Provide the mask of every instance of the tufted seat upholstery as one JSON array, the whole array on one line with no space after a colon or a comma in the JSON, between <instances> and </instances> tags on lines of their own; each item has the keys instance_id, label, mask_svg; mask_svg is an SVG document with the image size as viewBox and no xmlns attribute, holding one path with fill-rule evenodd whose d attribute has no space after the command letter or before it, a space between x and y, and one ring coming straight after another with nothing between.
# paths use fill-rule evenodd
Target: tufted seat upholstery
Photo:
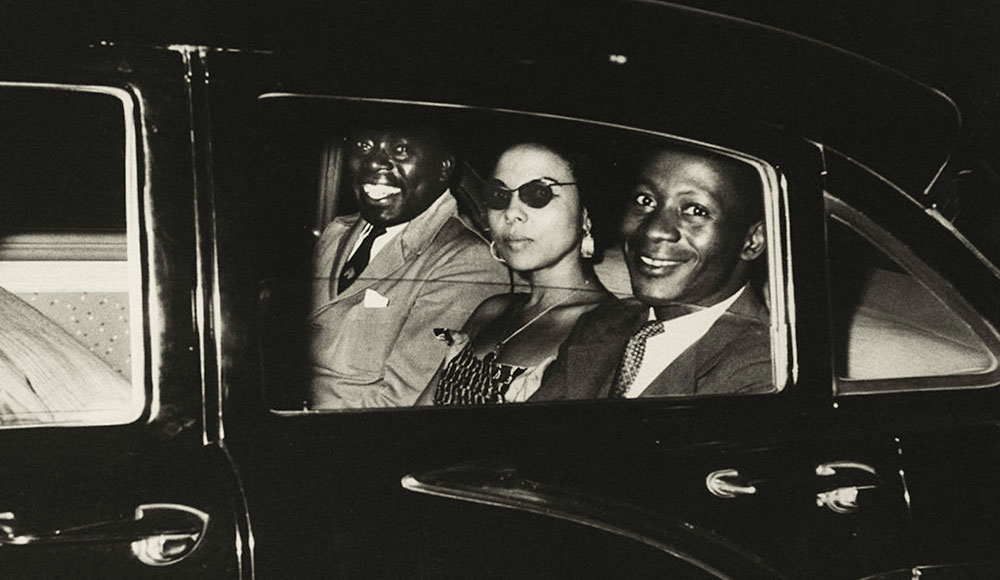
<instances>
[{"instance_id":1,"label":"tufted seat upholstery","mask_svg":"<svg viewBox=\"0 0 1000 580\"><path fill-rule=\"evenodd\" d=\"M59 234L45 233L9 236L0 241L0 286L13 293L65 329L78 341L129 380L131 372L131 349L127 254L125 235L116 233Z\"/></svg>"}]
</instances>

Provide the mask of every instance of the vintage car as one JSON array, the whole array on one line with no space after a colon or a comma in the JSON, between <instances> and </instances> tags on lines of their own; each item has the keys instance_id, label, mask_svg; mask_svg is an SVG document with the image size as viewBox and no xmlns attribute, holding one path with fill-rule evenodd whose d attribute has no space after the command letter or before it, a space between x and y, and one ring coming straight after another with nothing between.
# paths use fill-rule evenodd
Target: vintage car
<instances>
[{"instance_id":1,"label":"vintage car","mask_svg":"<svg viewBox=\"0 0 1000 580\"><path fill-rule=\"evenodd\" d=\"M557 578L894 579L994 578L999 576L1000 508L995 460L1000 454L1000 247L995 232L997 173L974 154L997 134L971 133L950 96L871 60L809 38L735 18L657 2L424 4L394 12L386 1L290 12L220 8L182 26L169 17L185 6L150 8L142 35L115 19L104 34L73 32L12 45L0 59L0 307L0 575L4 578ZM353 210L343 184L345 127L412 115L449 125L461 146L463 208L472 222L482 217L477 188L506 136L519 129L570 136L610 170L643 148L682 145L737 159L759 175L767 234L766 270L757 282L769 308L773 389L770 393L564 401L485 406L319 410L303 406L312 257L316 237L334 217ZM628 194L612 180L593 213L606 284L624 295L630 291L618 252L617 215Z\"/></svg>"}]
</instances>

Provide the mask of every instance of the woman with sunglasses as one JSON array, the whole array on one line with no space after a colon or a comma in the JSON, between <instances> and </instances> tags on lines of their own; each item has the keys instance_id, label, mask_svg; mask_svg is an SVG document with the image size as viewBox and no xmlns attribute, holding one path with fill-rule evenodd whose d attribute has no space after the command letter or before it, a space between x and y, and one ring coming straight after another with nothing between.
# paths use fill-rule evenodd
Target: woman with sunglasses
<instances>
[{"instance_id":1,"label":"woman with sunglasses","mask_svg":"<svg viewBox=\"0 0 1000 580\"><path fill-rule=\"evenodd\" d=\"M506 263L526 280L531 292L496 295L481 303L461 330L435 329L436 336L450 344L448 356L417 403L443 405L480 404L525 401L538 387L545 369L555 357L559 347L581 315L612 296L598 280L586 259L594 253L591 223L581 197L581 184L569 159L550 146L537 143L520 143L505 150L498 159L492 178L484 183L482 191L493 239L491 250L495 258Z\"/></svg>"}]
</instances>

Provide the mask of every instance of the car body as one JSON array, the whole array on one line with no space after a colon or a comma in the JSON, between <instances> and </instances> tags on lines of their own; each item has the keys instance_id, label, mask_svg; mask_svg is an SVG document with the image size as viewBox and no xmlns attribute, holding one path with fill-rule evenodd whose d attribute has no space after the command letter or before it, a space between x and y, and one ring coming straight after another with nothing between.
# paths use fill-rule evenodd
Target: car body
<instances>
[{"instance_id":1,"label":"car body","mask_svg":"<svg viewBox=\"0 0 1000 580\"><path fill-rule=\"evenodd\" d=\"M736 18L653 2L590 3L561 27L568 5L427 6L394 14L381 5L351 4L340 14L272 14L276 35L264 41L220 34L213 45L174 43L163 29L141 43L124 34L29 45L0 65L7 133L21 137L9 149L7 191L20 191L1 219L0 284L68 327L110 339L92 344L132 385L130 401L116 413L51 417L6 411L0 437L0 567L5 577L259 578L640 576L698 578L984 578L996 576L1000 505L995 489L1000 390L1000 271L995 235L972 203L995 203L988 169L970 178L968 129L950 97L886 67L829 45ZM764 395L338 412L303 410L297 390L296 330L306 304L281 283L308 278L311 243L338 210L336 151L328 125L406 110L430 111L484 137L512 122L592 135L592 141L628 146L648 138L690 144L732 154L759 169L767 194L770 331L776 392ZM489 170L486 148L468 160L479 173Z\"/></svg>"}]
</instances>

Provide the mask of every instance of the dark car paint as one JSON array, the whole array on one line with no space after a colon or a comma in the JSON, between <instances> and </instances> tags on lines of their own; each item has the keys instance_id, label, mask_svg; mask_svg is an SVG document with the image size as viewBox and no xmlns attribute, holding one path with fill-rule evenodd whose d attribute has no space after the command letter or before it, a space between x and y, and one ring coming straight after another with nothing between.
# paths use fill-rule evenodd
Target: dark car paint
<instances>
[{"instance_id":1,"label":"dark car paint","mask_svg":"<svg viewBox=\"0 0 1000 580\"><path fill-rule=\"evenodd\" d=\"M3 511L13 513L3 528L8 537L45 535L82 526L108 525L114 529L125 529L142 504L179 504L210 514L209 523L198 549L172 569L188 578L239 577L249 555L236 550L240 535L246 542L243 500L230 460L217 438L208 443L202 414L216 395L204 390L200 331L193 297L197 287L192 192L191 128L185 58L176 51L136 48L123 51L107 47L75 49L63 63L21 62L4 70L3 81L114 86L126 89L134 100L139 138L139 203L140 207L143 303L146 311L162 314L146 325L143 339L146 408L138 422L127 426L56 429L23 429L6 431L0 443L5 469L0 491ZM116 540L71 542L2 547L0 562L5 577L91 577L99 571L111 577L160 577L160 570L137 562L130 549L129 533Z\"/></svg>"},{"instance_id":2,"label":"dark car paint","mask_svg":"<svg viewBox=\"0 0 1000 580\"><path fill-rule=\"evenodd\" d=\"M626 89L644 86L643 75L621 73L605 62L583 59L566 73L545 57L545 46L522 45L539 52L530 58L514 53L495 65L507 77L470 77L458 66L395 79L365 77L373 62L351 52L327 64L293 51L287 56L186 47L96 46L60 56L70 64L6 63L2 80L103 84L126 87L136 96L142 147L143 304L159 314L146 328L148 408L142 420L125 427L7 430L0 441L7 470L0 495L25 529L58 528L128 516L138 503L178 502L212 514L212 533L192 557L170 570L180 577L348 577L379 569L387 575L407 573L407 543L428 528L446 533L468 516L460 504L413 495L398 484L405 474L468 463L509 467L547 485L609 498L713 530L791 577L854 578L918 564L972 561L992 552L998 518L990 488L994 471L979 462L996 454L996 389L888 394L832 399L826 275L823 260L823 187L878 220L938 270L995 326L997 276L941 225L874 176L802 139L823 140L805 128L837 122L836 97L811 99L791 90L782 103L809 102L805 110L830 111L812 125L798 118L774 119L751 106L728 109L727 116L702 122L684 95L677 110ZM779 166L787 179L796 346L794 382L773 397L631 403L585 402L557 406L342 414L276 414L268 412L260 383L255 314L258 267L246 243L261 232L251 217L274 200L248 198L259 110L256 95L271 91L418 99L554 113L661 130L749 151ZM909 122L891 149L855 152L845 140L834 149L889 174L919 196L947 158L958 127L948 101L917 85L843 55L825 56L841 63L827 71L834 80L857 67L894 90L891 104L938 112ZM51 548L0 551L3 570L25 570L25 577L71 565L84 578L95 571L141 577L125 546L101 546L65 554ZM877 466L877 487L857 514L842 516L814 506L816 492L831 487L814 472L819 463L849 459ZM732 466L759 489L759 495L726 500L709 495L703 484L706 473ZM763 34L779 55L801 57L795 39ZM560 90L526 95L517 89L541 80ZM697 15L703 26L729 31L732 24ZM730 49L760 41L753 26ZM707 109L738 104L746 95L710 103ZM592 68L602 71L584 80L569 73ZM592 55L605 55L606 44L594 43ZM696 83L700 71L693 67L684 78ZM863 114L848 128L868 127ZM885 104L870 105L877 117ZM848 141L854 133L833 134Z\"/></svg>"}]
</instances>

